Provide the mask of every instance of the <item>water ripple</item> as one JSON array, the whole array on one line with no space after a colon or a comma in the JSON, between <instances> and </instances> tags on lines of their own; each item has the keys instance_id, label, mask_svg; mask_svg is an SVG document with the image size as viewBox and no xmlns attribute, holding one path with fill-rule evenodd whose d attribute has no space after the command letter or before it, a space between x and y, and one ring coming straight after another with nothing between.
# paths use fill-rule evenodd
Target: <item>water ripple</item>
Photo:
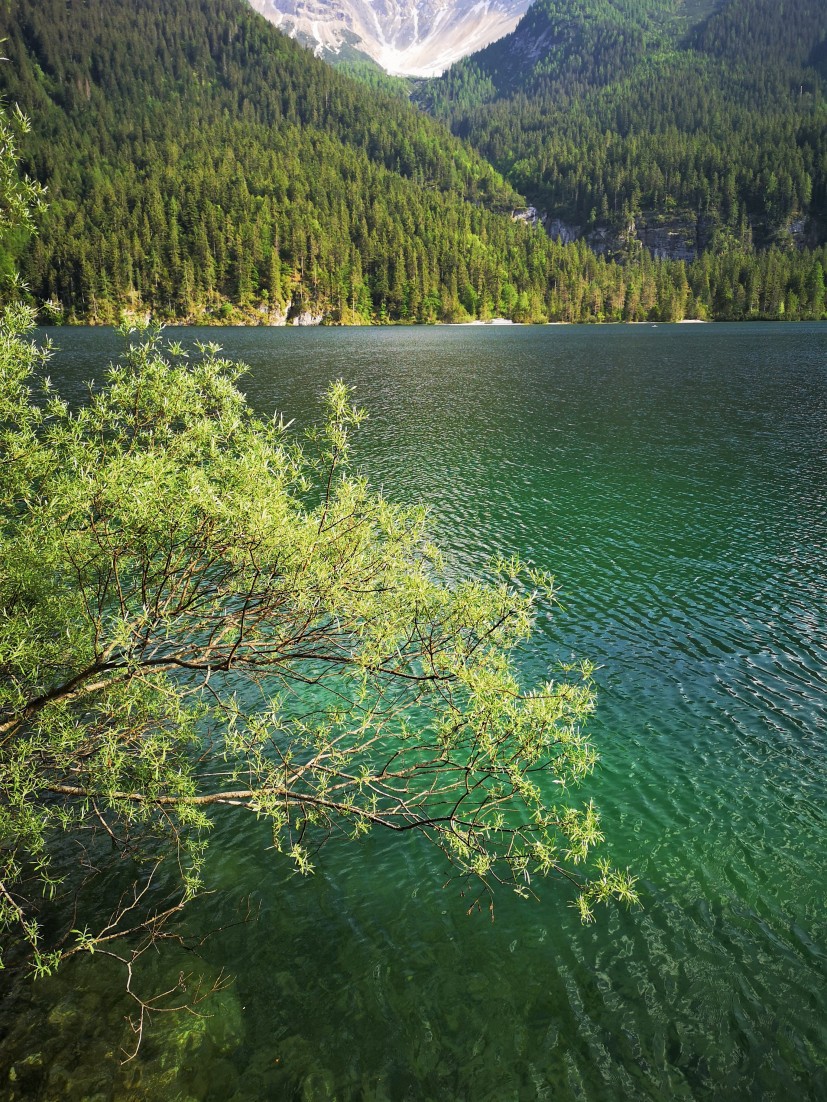
<instances>
[{"instance_id":1,"label":"water ripple","mask_svg":"<svg viewBox=\"0 0 827 1102\"><path fill-rule=\"evenodd\" d=\"M254 364L247 389L262 409L281 408L305 421L319 417L318 395L330 377L345 376L372 414L358 453L363 470L392 497L425 502L457 573L498 553L520 552L558 576L564 605L538 627L538 649L526 659L526 677L542 676L560 657L589 656L599 664L600 707L593 729L603 760L592 786L617 860L642 876L644 911L608 910L594 928L581 928L563 896L547 889L538 907L500 899L494 924L465 914L466 903L441 886L441 868L425 845L372 836L360 848L334 844L312 881L295 881L258 843L254 831L219 827L213 874L219 886L260 897L263 917L253 930L229 931L208 951L208 962L231 960L244 1035L232 1053L206 1040L186 1085L200 1097L405 1100L570 1099L824 1100L827 1077L827 925L824 911L827 699L827 326L485 330L221 334L230 350ZM146 1099L164 1056L162 1029L142 1071ZM9 1052L38 1018L21 1013L5 1042ZM203 920L224 918L220 895Z\"/></svg>"}]
</instances>

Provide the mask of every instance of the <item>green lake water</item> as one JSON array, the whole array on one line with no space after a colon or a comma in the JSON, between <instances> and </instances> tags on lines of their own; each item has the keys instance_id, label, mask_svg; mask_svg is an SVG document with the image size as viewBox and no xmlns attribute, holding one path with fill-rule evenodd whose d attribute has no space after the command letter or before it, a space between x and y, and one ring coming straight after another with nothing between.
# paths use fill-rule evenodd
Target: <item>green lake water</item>
<instances>
[{"instance_id":1,"label":"green lake water","mask_svg":"<svg viewBox=\"0 0 827 1102\"><path fill-rule=\"evenodd\" d=\"M209 877L221 891L201 902L189 918L194 931L234 923L249 896L256 919L218 932L194 958L160 957L148 963L148 986L174 983L180 969L235 977L198 1020L156 1018L137 1058L120 1067L119 1048L129 1040L121 977L93 959L33 987L9 984L0 1021L0 1099L368 1100L375 1102L674 1099L810 1101L827 1098L827 379L827 325L794 326L446 327L434 329L173 331L176 338L215 340L252 367L244 385L254 405L309 424L320 416L319 396L331 378L344 377L372 416L357 440L357 463L392 498L429 504L435 536L458 574L477 568L497 552L516 552L556 574L564 607L542 624L525 656L526 673L540 677L559 658L587 657L598 663L598 711L591 728L602 762L586 791L598 803L614 861L639 874L643 908L602 910L594 927L582 927L559 886L547 885L536 903L500 894L494 916L471 914L427 843L372 835L360 845L335 840L322 850L314 877L296 877L256 824L223 818L214 835ZM119 345L110 331L55 330L54 382L74 400Z\"/></svg>"}]
</instances>

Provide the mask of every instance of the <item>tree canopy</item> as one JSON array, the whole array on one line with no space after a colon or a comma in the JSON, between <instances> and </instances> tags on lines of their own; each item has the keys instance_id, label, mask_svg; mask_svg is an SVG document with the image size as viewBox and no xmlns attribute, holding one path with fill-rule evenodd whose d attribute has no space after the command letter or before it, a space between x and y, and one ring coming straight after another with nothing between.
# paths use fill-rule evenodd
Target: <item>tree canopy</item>
<instances>
[{"instance_id":1,"label":"tree canopy","mask_svg":"<svg viewBox=\"0 0 827 1102\"><path fill-rule=\"evenodd\" d=\"M421 509L397 507L369 488L349 466L349 433L362 417L339 382L327 392L328 420L304 446L281 420L256 418L237 386L240 370L207 347L192 357L153 334L133 335L129 351L82 408L73 410L48 390L38 399L33 375L48 355L23 335L21 311L7 310L0 331L0 810L0 917L5 937L27 942L41 972L83 948L105 948L138 925L145 937L199 889L204 847L215 810L267 818L275 845L307 873L312 867L314 841L336 827L355 836L374 826L425 832L484 894L498 880L528 892L536 873L558 873L577 882L576 902L587 920L597 899L635 898L631 880L591 857L600 834L595 808L570 801L568 792L593 769L596 754L581 729L594 704L588 664L561 672L560 678L527 690L513 661L549 581L514 563L500 563L492 580L448 584ZM124 905L100 932L85 926L83 900L72 911L72 929L43 934L50 898L76 886L59 871L61 838L78 838L91 858L103 844L134 865L137 885L167 856L178 868L180 899L141 916Z\"/></svg>"},{"instance_id":2,"label":"tree canopy","mask_svg":"<svg viewBox=\"0 0 827 1102\"><path fill-rule=\"evenodd\" d=\"M421 82L415 95L492 163L529 200L597 244L633 233L652 248L663 251L668 241L664 229L688 245L690 257L740 251L743 275L730 288L730 301L708 291L699 263L686 265L692 291L713 317L820 316L819 309L799 311L803 288L796 286L791 311L777 301L749 304L753 288L767 284L761 251L772 247L794 252L792 263L806 274L815 260L808 250L825 243L827 198L827 111L824 76L827 9L808 0L792 0L782 5L766 0L687 3L675 0L537 0L512 34L452 66L441 78Z\"/></svg>"}]
</instances>

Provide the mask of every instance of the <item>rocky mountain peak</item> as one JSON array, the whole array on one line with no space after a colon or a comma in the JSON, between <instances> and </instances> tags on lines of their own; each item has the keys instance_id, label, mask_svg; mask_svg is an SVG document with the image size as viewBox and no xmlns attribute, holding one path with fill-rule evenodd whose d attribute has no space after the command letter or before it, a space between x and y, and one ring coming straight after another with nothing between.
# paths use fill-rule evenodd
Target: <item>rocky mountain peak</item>
<instances>
[{"instance_id":1,"label":"rocky mountain peak","mask_svg":"<svg viewBox=\"0 0 827 1102\"><path fill-rule=\"evenodd\" d=\"M319 55L340 54L344 49L366 54L391 74L414 76L437 76L457 60L482 48L512 31L530 5L531 0L249 0L253 7L286 33L312 46Z\"/></svg>"}]
</instances>

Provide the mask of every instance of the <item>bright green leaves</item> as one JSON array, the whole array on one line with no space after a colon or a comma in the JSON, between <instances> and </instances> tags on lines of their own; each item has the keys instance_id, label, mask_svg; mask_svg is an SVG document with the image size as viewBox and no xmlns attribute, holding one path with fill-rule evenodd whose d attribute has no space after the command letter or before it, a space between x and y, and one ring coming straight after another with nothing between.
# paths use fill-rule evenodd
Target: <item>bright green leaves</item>
<instances>
[{"instance_id":1,"label":"bright green leaves","mask_svg":"<svg viewBox=\"0 0 827 1102\"><path fill-rule=\"evenodd\" d=\"M580 809L569 794L593 769L597 758L582 729L595 707L590 665L563 668L558 679L529 690L514 655L530 634L536 607L555 598L551 579L514 561L495 564L492 580L448 584L438 553L427 540L425 511L394 506L349 471L350 433L364 419L340 381L327 392L327 420L303 448L282 422L257 419L237 388L240 372L211 349L164 348L158 332L139 335L88 404L74 413L56 400L39 406L28 398L39 358L10 320L0 352L0 369L10 381L3 407L0 602L0 927L28 942L40 972L54 965L41 942L39 912L64 874L65 838L78 839L103 862L106 846L152 864L170 856L182 904L199 890L206 839L213 816L252 813L268 822L275 846L304 874L313 871L315 846L335 827L356 838L373 826L425 832L460 870L487 890L502 881L525 895L536 876L561 873L577 884L585 919L597 900L634 898L632 883L601 863L593 880L588 871L602 836L592 804ZM137 922L137 905L117 912L106 939L128 928L156 935L160 918L151 911ZM82 898L73 913L74 952L102 944L86 927ZM70 874L63 888L79 889Z\"/></svg>"},{"instance_id":2,"label":"bright green leaves","mask_svg":"<svg viewBox=\"0 0 827 1102\"><path fill-rule=\"evenodd\" d=\"M16 292L21 286L16 267L16 260L24 243L34 228L34 215L42 205L44 188L26 176L21 176L18 164L18 142L30 131L30 123L17 105L9 112L0 110L0 301L4 301L9 290Z\"/></svg>"}]
</instances>

